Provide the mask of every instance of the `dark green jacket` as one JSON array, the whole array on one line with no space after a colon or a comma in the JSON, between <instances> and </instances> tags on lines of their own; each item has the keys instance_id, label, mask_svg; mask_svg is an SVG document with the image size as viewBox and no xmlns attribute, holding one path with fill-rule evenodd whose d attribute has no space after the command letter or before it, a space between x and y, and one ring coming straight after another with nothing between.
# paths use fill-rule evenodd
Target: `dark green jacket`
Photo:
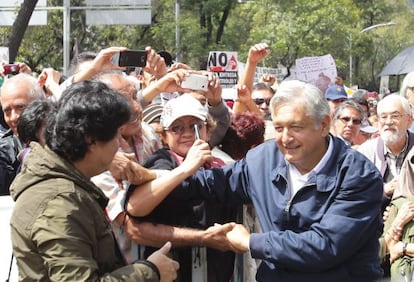
<instances>
[{"instance_id":1,"label":"dark green jacket","mask_svg":"<svg viewBox=\"0 0 414 282\"><path fill-rule=\"evenodd\" d=\"M391 281L396 282L402 281L403 282L408 281L412 281L412 274L414 271L414 258L409 256L402 256L395 260L391 265ZM384 231L391 229L391 224L397 216L399 210L403 204L409 201L414 202L414 197L406 198L402 197L392 200L390 205L389 216L385 224ZM414 222L411 221L404 226L403 235L402 233L401 241L408 243L414 243Z\"/></svg>"},{"instance_id":2,"label":"dark green jacket","mask_svg":"<svg viewBox=\"0 0 414 282\"><path fill-rule=\"evenodd\" d=\"M119 254L110 225L105 215L104 210L107 203L107 199L98 187L88 180L73 166L48 149L44 149L38 144L34 143L30 152L24 162L21 173L16 177L11 187L11 195L16 202L11 221L11 232L14 255L16 257L20 281L158 281L158 277L153 268L146 264L140 263L125 266L122 258Z\"/></svg>"}]
</instances>

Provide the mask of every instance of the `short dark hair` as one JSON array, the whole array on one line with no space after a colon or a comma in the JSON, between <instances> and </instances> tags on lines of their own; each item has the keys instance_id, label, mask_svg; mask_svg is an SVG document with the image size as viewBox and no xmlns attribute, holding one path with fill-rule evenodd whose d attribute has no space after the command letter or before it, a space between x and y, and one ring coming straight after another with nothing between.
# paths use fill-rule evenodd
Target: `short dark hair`
<instances>
[{"instance_id":1,"label":"short dark hair","mask_svg":"<svg viewBox=\"0 0 414 282\"><path fill-rule=\"evenodd\" d=\"M46 142L49 148L62 157L72 162L84 158L90 144L88 143L86 137L92 138L91 142L100 141L105 142L111 140L115 137L120 126L124 124L129 120L131 113L131 109L127 99L101 82L93 81L83 81L72 85L66 89L63 93L56 110L48 121L46 131Z\"/></svg>"},{"instance_id":2,"label":"short dark hair","mask_svg":"<svg viewBox=\"0 0 414 282\"><path fill-rule=\"evenodd\" d=\"M252 90L266 90L273 94L275 93L274 89L269 85L266 83L260 82L255 84L254 83Z\"/></svg>"},{"instance_id":3,"label":"short dark hair","mask_svg":"<svg viewBox=\"0 0 414 282\"><path fill-rule=\"evenodd\" d=\"M237 113L232 115L231 121L231 125L228 129L221 143L221 149L229 155L235 160L242 159L246 154L248 150L264 142L265 125L264 120L262 117L254 113L246 112L242 113Z\"/></svg>"},{"instance_id":4,"label":"short dark hair","mask_svg":"<svg viewBox=\"0 0 414 282\"><path fill-rule=\"evenodd\" d=\"M32 102L24 109L19 118L17 128L18 136L22 144L28 144L32 141L39 142L40 140L40 131L42 126L46 126L47 118L52 111L53 111L55 107L55 103L52 101L47 99L45 100L36 100Z\"/></svg>"},{"instance_id":5,"label":"short dark hair","mask_svg":"<svg viewBox=\"0 0 414 282\"><path fill-rule=\"evenodd\" d=\"M97 53L92 51L83 51L71 59L69 70L69 74L73 75L74 74L78 71L78 66L82 63L86 61L91 61L95 59L97 55Z\"/></svg>"},{"instance_id":6,"label":"short dark hair","mask_svg":"<svg viewBox=\"0 0 414 282\"><path fill-rule=\"evenodd\" d=\"M336 109L334 113L333 118L335 121L338 120L343 111L347 108L352 108L357 111L360 116L360 119L363 120L365 119L365 114L360 106L361 105L351 99L349 99L339 104L338 108Z\"/></svg>"}]
</instances>

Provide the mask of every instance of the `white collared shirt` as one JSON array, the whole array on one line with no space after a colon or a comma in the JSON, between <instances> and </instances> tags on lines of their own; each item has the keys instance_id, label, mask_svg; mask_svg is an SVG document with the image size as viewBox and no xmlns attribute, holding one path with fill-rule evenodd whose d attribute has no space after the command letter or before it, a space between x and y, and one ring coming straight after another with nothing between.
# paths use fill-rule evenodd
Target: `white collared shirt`
<instances>
[{"instance_id":1,"label":"white collared shirt","mask_svg":"<svg viewBox=\"0 0 414 282\"><path fill-rule=\"evenodd\" d=\"M315 167L309 172L305 174L301 174L297 168L292 164L286 161L288 168L288 184L291 190L291 198L293 198L296 193L300 190L309 179L313 175L315 175L321 171L327 163L331 156L333 152L333 141L331 136L329 134L329 143L328 148L324 155Z\"/></svg>"}]
</instances>

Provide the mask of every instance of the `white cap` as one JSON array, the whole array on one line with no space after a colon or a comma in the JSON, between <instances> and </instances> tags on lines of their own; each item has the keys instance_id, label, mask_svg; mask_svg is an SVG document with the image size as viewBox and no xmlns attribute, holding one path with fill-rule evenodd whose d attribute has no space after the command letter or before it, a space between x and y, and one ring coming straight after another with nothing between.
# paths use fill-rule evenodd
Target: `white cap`
<instances>
[{"instance_id":1,"label":"white cap","mask_svg":"<svg viewBox=\"0 0 414 282\"><path fill-rule=\"evenodd\" d=\"M160 121L162 126L166 128L170 126L176 120L182 117L187 116L192 116L197 118L203 121L207 121L208 112L207 108L202 105L196 98L189 94L183 94L175 98L171 99L165 104L162 112Z\"/></svg>"},{"instance_id":2,"label":"white cap","mask_svg":"<svg viewBox=\"0 0 414 282\"><path fill-rule=\"evenodd\" d=\"M372 134L378 131L378 128L371 126L368 121L363 121L361 125L360 130L366 133Z\"/></svg>"}]
</instances>

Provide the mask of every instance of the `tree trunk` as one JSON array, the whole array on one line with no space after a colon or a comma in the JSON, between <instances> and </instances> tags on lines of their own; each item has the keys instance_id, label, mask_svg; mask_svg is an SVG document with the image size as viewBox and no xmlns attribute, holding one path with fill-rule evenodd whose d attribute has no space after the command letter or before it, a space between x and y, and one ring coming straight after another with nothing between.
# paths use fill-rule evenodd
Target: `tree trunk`
<instances>
[{"instance_id":1,"label":"tree trunk","mask_svg":"<svg viewBox=\"0 0 414 282\"><path fill-rule=\"evenodd\" d=\"M217 31L216 38L216 44L220 44L224 31L225 24L231 10L233 1L232 0L228 0L224 10L221 18L219 24Z\"/></svg>"},{"instance_id":2,"label":"tree trunk","mask_svg":"<svg viewBox=\"0 0 414 282\"><path fill-rule=\"evenodd\" d=\"M16 18L13 24L11 32L7 45L9 48L9 61L14 62L18 52L18 50L22 41L29 22L32 14L38 1L39 0L25 0L21 5L20 9Z\"/></svg>"}]
</instances>

